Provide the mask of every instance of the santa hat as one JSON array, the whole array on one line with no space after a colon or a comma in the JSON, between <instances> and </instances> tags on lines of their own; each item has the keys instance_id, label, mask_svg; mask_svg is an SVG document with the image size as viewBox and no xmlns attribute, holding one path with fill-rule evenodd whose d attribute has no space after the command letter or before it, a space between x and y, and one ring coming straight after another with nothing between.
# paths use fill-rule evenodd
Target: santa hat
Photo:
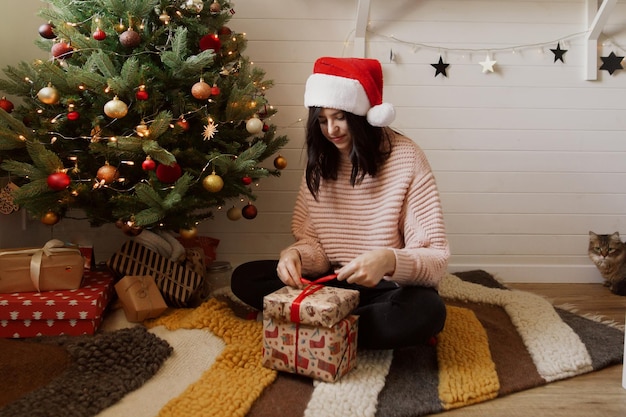
<instances>
[{"instance_id":1,"label":"santa hat","mask_svg":"<svg viewBox=\"0 0 626 417\"><path fill-rule=\"evenodd\" d=\"M306 82L304 101L305 107L323 107L341 110L366 117L369 123L374 126L382 127L390 125L395 117L395 108L389 103L382 103L383 84L382 67L376 59L322 57L315 62L313 73Z\"/></svg>"}]
</instances>

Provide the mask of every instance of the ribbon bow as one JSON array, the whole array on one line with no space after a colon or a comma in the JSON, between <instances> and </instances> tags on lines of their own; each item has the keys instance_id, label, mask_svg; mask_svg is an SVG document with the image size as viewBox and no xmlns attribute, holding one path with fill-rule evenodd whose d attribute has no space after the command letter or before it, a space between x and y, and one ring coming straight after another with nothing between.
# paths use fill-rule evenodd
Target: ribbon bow
<instances>
[{"instance_id":1,"label":"ribbon bow","mask_svg":"<svg viewBox=\"0 0 626 417\"><path fill-rule=\"evenodd\" d=\"M337 277L337 274L332 274L320 278L314 281L310 281L304 278L301 278L301 281L307 285L292 303L290 310L290 316L291 322L296 323L300 323L300 306L302 301L308 296L313 294L318 291L324 287L321 283L327 282Z\"/></svg>"},{"instance_id":2,"label":"ribbon bow","mask_svg":"<svg viewBox=\"0 0 626 417\"><path fill-rule=\"evenodd\" d=\"M30 278L36 290L40 293L40 277L42 260L44 255L50 256L56 253L65 252L76 252L81 255L81 253L79 249L65 247L65 243L58 239L51 239L41 248L19 250L15 251L1 252L0 256L7 255L32 254L30 262Z\"/></svg>"}]
</instances>

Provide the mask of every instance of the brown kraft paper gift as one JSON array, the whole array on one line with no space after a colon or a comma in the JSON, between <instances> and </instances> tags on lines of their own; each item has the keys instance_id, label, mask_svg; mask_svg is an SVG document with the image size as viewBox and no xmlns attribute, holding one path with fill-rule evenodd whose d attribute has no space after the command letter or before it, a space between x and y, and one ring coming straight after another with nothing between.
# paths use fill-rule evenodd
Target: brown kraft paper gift
<instances>
[{"instance_id":1,"label":"brown kraft paper gift","mask_svg":"<svg viewBox=\"0 0 626 417\"><path fill-rule=\"evenodd\" d=\"M115 284L115 289L119 298L128 321L133 322L141 322L150 318L155 318L159 316L168 308L162 296L160 291L156 285L153 277L148 275L141 276L126 276Z\"/></svg>"}]
</instances>

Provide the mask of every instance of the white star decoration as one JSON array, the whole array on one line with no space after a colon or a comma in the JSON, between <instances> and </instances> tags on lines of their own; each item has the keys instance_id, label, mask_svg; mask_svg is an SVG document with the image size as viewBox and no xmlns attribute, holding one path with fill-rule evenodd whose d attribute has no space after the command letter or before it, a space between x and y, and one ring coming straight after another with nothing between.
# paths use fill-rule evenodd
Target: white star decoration
<instances>
[{"instance_id":1,"label":"white star decoration","mask_svg":"<svg viewBox=\"0 0 626 417\"><path fill-rule=\"evenodd\" d=\"M204 140L209 140L213 138L213 137L218 131L214 122L210 121L207 126L206 125L204 129L203 136Z\"/></svg>"},{"instance_id":2,"label":"white star decoration","mask_svg":"<svg viewBox=\"0 0 626 417\"><path fill-rule=\"evenodd\" d=\"M493 68L497 61L491 59L490 55L488 54L485 59L485 61L480 62L480 63L482 67L482 72L485 73L490 72L494 73L494 68Z\"/></svg>"}]
</instances>

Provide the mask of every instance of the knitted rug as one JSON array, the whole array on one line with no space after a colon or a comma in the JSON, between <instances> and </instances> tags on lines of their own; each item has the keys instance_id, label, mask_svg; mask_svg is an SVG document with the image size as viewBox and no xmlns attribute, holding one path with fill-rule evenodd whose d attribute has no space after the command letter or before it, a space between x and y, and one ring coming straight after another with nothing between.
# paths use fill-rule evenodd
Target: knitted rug
<instances>
[{"instance_id":1,"label":"knitted rug","mask_svg":"<svg viewBox=\"0 0 626 417\"><path fill-rule=\"evenodd\" d=\"M173 352L151 379L141 376L122 399L116 393L106 409L99 405L74 415L65 411L66 400L77 406L94 398L110 397L112 379L74 374L93 393L88 400L85 393L65 395L66 387L54 377L32 393L0 409L0 416L31 415L43 404L63 404L61 415L111 417L194 416L277 416L404 416L409 417L433 414L490 400L515 392L597 370L622 361L624 337L623 330L554 307L542 297L506 288L483 270L445 276L440 291L447 303L448 319L435 347L427 345L391 351L359 351L357 368L335 383L316 382L304 377L272 371L261 366L262 323L240 317L226 303L212 299L194 309L180 309L145 324L150 330L142 333L173 348ZM106 367L118 354L110 352L97 357ZM146 363L133 368L129 355L128 373L140 374ZM125 370L115 368L114 373L124 374ZM143 326L131 330L139 335ZM124 335L117 330L107 335ZM0 393L5 385L0 381Z\"/></svg>"}]
</instances>

